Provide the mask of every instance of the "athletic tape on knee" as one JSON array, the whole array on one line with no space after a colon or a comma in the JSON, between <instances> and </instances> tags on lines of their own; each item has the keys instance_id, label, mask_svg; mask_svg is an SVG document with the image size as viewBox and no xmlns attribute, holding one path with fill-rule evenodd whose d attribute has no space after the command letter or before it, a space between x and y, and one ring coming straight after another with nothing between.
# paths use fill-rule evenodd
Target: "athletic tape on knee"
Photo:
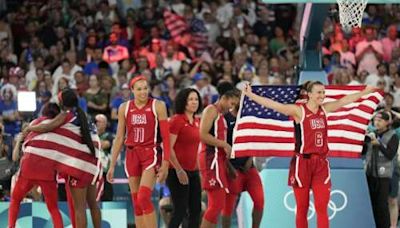
<instances>
[{"instance_id":1,"label":"athletic tape on knee","mask_svg":"<svg viewBox=\"0 0 400 228\"><path fill-rule=\"evenodd\" d=\"M141 186L139 189L138 196L138 202L143 214L149 214L153 212L154 211L154 207L151 201L151 197L152 191L151 189L145 186Z\"/></svg>"}]
</instances>

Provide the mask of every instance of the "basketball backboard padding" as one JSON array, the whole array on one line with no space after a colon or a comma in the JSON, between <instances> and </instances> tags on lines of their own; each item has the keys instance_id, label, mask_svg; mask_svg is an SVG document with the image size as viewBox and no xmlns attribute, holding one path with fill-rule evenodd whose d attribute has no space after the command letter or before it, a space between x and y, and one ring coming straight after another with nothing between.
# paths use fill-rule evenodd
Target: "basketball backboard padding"
<instances>
[{"instance_id":1,"label":"basketball backboard padding","mask_svg":"<svg viewBox=\"0 0 400 228\"><path fill-rule=\"evenodd\" d=\"M299 77L298 85L300 85L307 81L319 81L323 83L324 85L328 85L329 83L327 78L327 74L323 70L321 71L301 71Z\"/></svg>"}]
</instances>

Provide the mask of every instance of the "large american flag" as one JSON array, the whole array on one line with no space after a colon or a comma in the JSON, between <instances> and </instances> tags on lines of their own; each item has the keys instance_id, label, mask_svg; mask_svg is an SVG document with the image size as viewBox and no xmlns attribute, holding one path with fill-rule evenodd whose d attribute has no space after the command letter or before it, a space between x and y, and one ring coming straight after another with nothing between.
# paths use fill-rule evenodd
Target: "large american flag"
<instances>
[{"instance_id":1,"label":"large american flag","mask_svg":"<svg viewBox=\"0 0 400 228\"><path fill-rule=\"evenodd\" d=\"M246 96L242 96L238 118L233 135L234 139L233 150L234 156L240 157L243 156L278 156L282 157L293 156L295 140L293 119L287 116L270 109L265 108L254 102ZM328 119L328 136L329 156L334 157L339 157L356 158L360 157L367 127L377 106L383 98L381 92L374 92L361 98L357 101L327 115ZM305 101L299 98L300 86L253 86L252 91L261 96L266 97L285 104L291 104L303 102ZM366 86L325 86L326 97L324 102L330 102L341 98L346 95L358 92L364 89Z\"/></svg>"},{"instance_id":2,"label":"large american flag","mask_svg":"<svg viewBox=\"0 0 400 228\"><path fill-rule=\"evenodd\" d=\"M74 117L62 125L50 132L40 134L38 133L32 132L28 134L23 145L23 153L31 153L31 157L35 157L43 164L45 163L49 169L54 169L59 173L71 176L81 181L94 184L97 179L102 177L102 170L99 158L99 150L100 140L94 126L91 124L91 135L96 151L96 156L92 155L87 145L82 142L80 131L80 127L74 123L78 120ZM44 123L50 120L43 120Z\"/></svg>"}]
</instances>

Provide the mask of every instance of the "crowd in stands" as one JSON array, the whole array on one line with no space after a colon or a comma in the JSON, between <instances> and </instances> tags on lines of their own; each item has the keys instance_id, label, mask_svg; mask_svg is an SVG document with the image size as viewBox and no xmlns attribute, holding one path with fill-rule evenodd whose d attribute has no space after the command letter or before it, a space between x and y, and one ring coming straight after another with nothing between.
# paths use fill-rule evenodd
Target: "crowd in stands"
<instances>
[{"instance_id":1,"label":"crowd in stands","mask_svg":"<svg viewBox=\"0 0 400 228\"><path fill-rule=\"evenodd\" d=\"M173 114L172 104L178 91L183 88L192 87L199 91L205 106L219 98L215 86L220 81L232 82L240 90L246 81L256 85L297 84L297 78L300 52L299 47L299 33L303 4L266 4L261 1L240 0L174 0L166 1L144 0L140 1L60 0L9 0L0 5L0 105L1 126L0 157L11 157L13 139L21 130L22 122L31 120L32 114L18 112L17 91L36 91L37 108L32 117L40 116L44 104L58 101L57 93L67 87L74 89L79 96L81 106L94 121L99 113L103 115L100 120L108 125L106 131L115 134L118 116L117 112L119 105L131 97L128 81L139 74L145 76L151 84L151 96L164 101L167 105L169 116ZM343 33L337 18L337 5L333 4L324 25L322 46L323 58L323 70L327 73L330 84L353 85L367 84L383 88L386 97L380 106L388 110L400 111L400 38L400 4L368 5L363 17L363 28L355 28L349 33ZM7 191L9 184L1 182L1 187ZM0 200L7 199L7 195L0 195Z\"/></svg>"}]
</instances>

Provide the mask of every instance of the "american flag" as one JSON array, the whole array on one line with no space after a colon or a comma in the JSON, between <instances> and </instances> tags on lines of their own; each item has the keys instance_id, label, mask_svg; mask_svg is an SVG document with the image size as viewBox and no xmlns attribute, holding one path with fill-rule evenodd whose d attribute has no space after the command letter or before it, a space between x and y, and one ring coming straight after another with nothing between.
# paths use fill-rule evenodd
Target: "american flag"
<instances>
[{"instance_id":1,"label":"american flag","mask_svg":"<svg viewBox=\"0 0 400 228\"><path fill-rule=\"evenodd\" d=\"M33 132L29 133L23 145L23 153L29 153L37 158L42 164L45 163L49 169L54 169L59 173L71 176L78 180L85 182L94 184L97 179L102 177L101 173L102 169L99 159L99 150L100 140L95 130L95 126L91 126L91 134L96 150L96 156L92 155L87 145L82 142L80 131L80 127L75 124L76 119L74 116L63 125L50 132L40 134ZM47 122L50 120L44 120L41 122Z\"/></svg>"},{"instance_id":2,"label":"american flag","mask_svg":"<svg viewBox=\"0 0 400 228\"><path fill-rule=\"evenodd\" d=\"M192 19L190 24L191 24L192 42L192 47L197 51L202 51L206 50L208 45L208 41L207 28L206 28L204 23L202 20L195 18L193 19Z\"/></svg>"},{"instance_id":3,"label":"american flag","mask_svg":"<svg viewBox=\"0 0 400 228\"><path fill-rule=\"evenodd\" d=\"M233 149L234 156L240 157L245 156L270 156L289 157L293 156L295 140L293 119L287 116L270 109L268 109L254 102L246 96L242 96L238 119L235 127ZM361 98L357 101L327 115L328 119L328 136L329 156L334 157L339 157L356 158L360 157L367 127L379 102L383 99L381 92L375 92ZM261 96L266 97L285 104L291 104L305 102L299 98L300 86L253 86L252 91ZM326 97L324 102L330 102L341 98L346 95L358 92L364 89L366 86L325 86Z\"/></svg>"},{"instance_id":4,"label":"american flag","mask_svg":"<svg viewBox=\"0 0 400 228\"><path fill-rule=\"evenodd\" d=\"M208 44L208 39L207 30L203 21L197 18L193 18L190 22L187 22L185 18L179 15L168 10L164 10L164 15L165 25L170 33L173 41L175 40L180 36L184 35L186 33L191 33L191 41L190 46L197 51L203 51L207 48Z\"/></svg>"},{"instance_id":5,"label":"american flag","mask_svg":"<svg viewBox=\"0 0 400 228\"><path fill-rule=\"evenodd\" d=\"M163 17L164 15L164 21L165 25L170 33L173 41L174 39L180 36L188 30L188 26L185 19L181 16L172 12L169 10L164 10Z\"/></svg>"}]
</instances>

